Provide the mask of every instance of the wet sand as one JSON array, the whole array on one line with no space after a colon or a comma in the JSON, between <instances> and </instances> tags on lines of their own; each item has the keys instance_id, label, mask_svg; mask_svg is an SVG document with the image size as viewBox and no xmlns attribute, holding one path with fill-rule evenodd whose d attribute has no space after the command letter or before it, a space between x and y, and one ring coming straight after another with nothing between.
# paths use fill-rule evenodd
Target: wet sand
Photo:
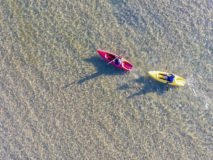
<instances>
[{"instance_id":1,"label":"wet sand","mask_svg":"<svg viewBox=\"0 0 213 160\"><path fill-rule=\"evenodd\" d=\"M0 2L0 159L138 159L201 159L210 160L213 155L213 140L212 136L213 124L212 100L213 96L213 56L212 3L208 1L187 2L183 1L157 1L149 2L136 0L132 2L127 0L115 2L111 0L90 2L84 1L22 1L11 0ZM172 72L185 78L187 83L184 87L169 87L150 78L146 73L150 70L156 70ZM131 72L125 72L105 62L97 53L97 48L122 55L132 63L134 67Z\"/></svg>"}]
</instances>

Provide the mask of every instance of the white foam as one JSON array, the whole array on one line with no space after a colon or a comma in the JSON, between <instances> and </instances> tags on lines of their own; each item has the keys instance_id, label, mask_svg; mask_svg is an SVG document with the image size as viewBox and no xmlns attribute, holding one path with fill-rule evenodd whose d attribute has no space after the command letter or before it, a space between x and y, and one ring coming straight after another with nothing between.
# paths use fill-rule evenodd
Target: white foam
<instances>
[{"instance_id":1,"label":"white foam","mask_svg":"<svg viewBox=\"0 0 213 160\"><path fill-rule=\"evenodd\" d=\"M209 108L209 103L211 102L209 97L205 94L206 93L197 87L201 85L203 85L199 82L200 81L198 80L203 81L202 76L198 75L198 76L197 80L198 78L197 82L192 74L191 76L186 79L187 84L186 82L187 85L188 83L189 88L192 92L195 97L201 102L202 102L205 110L208 110Z\"/></svg>"}]
</instances>

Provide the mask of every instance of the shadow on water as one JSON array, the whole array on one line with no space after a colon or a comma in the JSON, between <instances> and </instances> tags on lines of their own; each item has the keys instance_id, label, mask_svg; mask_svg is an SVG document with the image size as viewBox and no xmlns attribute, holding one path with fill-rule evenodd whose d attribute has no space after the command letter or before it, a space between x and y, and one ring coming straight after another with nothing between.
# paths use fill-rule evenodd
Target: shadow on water
<instances>
[{"instance_id":1,"label":"shadow on water","mask_svg":"<svg viewBox=\"0 0 213 160\"><path fill-rule=\"evenodd\" d=\"M128 99L131 98L136 97L134 96L139 96L143 94L144 95L151 92L155 92L160 95L164 94L168 90L170 86L167 85L159 82L147 76L148 77L140 76L139 78L132 80L133 82L143 85L140 90L140 91L133 94L127 97ZM118 89L122 90L134 88L136 87L130 87L126 84L121 86Z\"/></svg>"},{"instance_id":2,"label":"shadow on water","mask_svg":"<svg viewBox=\"0 0 213 160\"><path fill-rule=\"evenodd\" d=\"M96 69L97 71L96 73L89 75L83 78L76 82L80 84L84 83L84 82L102 75L107 75L111 76L116 75L122 75L126 73L127 72L119 68L117 68L115 67L110 64L109 64L98 56L95 56L88 58L83 61L85 61L89 63L92 63ZM73 82L71 83L66 85L62 88L66 88L72 85L73 84L77 83L75 82Z\"/></svg>"}]
</instances>

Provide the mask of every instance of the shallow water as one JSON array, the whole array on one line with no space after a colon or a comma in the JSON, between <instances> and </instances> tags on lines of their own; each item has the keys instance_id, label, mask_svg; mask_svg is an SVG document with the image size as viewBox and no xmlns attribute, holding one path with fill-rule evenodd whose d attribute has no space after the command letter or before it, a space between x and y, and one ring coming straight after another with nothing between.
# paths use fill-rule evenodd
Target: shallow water
<instances>
[{"instance_id":1,"label":"shallow water","mask_svg":"<svg viewBox=\"0 0 213 160\"><path fill-rule=\"evenodd\" d=\"M156 1L148 2L140 0L130 1L126 0L112 1L60 1L56 0L48 1L26 1L10 0L0 2L0 119L0 159L157 159L211 159L213 155L213 114L212 110L213 86L212 80L213 74L213 31L212 10L213 4L211 0L183 1ZM172 72L185 78L187 82L184 87L168 87L149 78L147 74L148 70L156 70ZM122 55L134 65L133 71L127 73L103 61L96 51L98 49L106 50Z\"/></svg>"}]
</instances>

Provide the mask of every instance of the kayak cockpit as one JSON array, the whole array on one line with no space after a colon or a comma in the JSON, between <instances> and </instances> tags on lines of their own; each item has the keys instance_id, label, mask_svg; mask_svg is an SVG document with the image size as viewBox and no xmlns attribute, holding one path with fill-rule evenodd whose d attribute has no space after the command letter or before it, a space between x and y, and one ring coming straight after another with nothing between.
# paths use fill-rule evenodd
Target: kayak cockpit
<instances>
[{"instance_id":1,"label":"kayak cockpit","mask_svg":"<svg viewBox=\"0 0 213 160\"><path fill-rule=\"evenodd\" d=\"M105 57L106 59L110 61L112 61L117 57L111 54L107 53L106 52Z\"/></svg>"}]
</instances>

